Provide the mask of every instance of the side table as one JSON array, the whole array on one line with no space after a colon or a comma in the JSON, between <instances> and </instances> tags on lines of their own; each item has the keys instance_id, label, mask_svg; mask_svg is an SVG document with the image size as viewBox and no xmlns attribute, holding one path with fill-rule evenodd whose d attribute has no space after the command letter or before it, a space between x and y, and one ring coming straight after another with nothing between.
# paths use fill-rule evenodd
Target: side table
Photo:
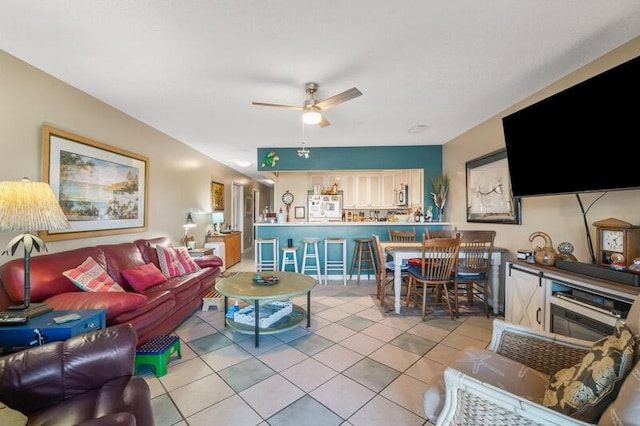
<instances>
[{"instance_id":1,"label":"side table","mask_svg":"<svg viewBox=\"0 0 640 426\"><path fill-rule=\"evenodd\" d=\"M106 327L106 309L100 309L98 310L79 310L51 311L31 319L27 323L18 325L9 325L0 327L0 350L4 351L15 348L19 349L25 347L41 345L54 341L62 341L74 336L90 332L94 330L103 329ZM54 320L53 318L73 313L78 314L80 319L58 324Z\"/></svg>"},{"instance_id":2,"label":"side table","mask_svg":"<svg viewBox=\"0 0 640 426\"><path fill-rule=\"evenodd\" d=\"M193 258L195 258L204 256L209 255L213 255L214 253L214 249L212 248L195 248L190 250L189 251L189 255Z\"/></svg>"}]
</instances>

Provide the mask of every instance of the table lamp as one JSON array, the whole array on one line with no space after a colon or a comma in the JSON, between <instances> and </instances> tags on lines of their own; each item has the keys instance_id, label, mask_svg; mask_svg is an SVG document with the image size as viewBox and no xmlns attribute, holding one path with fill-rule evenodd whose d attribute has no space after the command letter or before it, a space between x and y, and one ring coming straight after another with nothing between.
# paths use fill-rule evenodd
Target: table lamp
<instances>
[{"instance_id":1,"label":"table lamp","mask_svg":"<svg viewBox=\"0 0 640 426\"><path fill-rule=\"evenodd\" d=\"M212 222L214 225L214 232L217 234L221 233L220 232L220 227L221 225L224 221L224 212L213 212L212 215Z\"/></svg>"},{"instance_id":2,"label":"table lamp","mask_svg":"<svg viewBox=\"0 0 640 426\"><path fill-rule=\"evenodd\" d=\"M192 217L192 215L190 211L187 215L185 223L183 225L184 231L185 229L184 243L185 247L189 247L189 240L188 233L189 229L196 227L196 225Z\"/></svg>"},{"instance_id":3,"label":"table lamp","mask_svg":"<svg viewBox=\"0 0 640 426\"><path fill-rule=\"evenodd\" d=\"M24 300L22 305L7 307L11 310L22 310L29 318L52 309L47 309L45 304L30 304L30 260L31 252L35 249L38 253L41 249L46 251L46 247L42 239L32 233L38 231L45 231L66 229L70 226L49 184L42 182L30 182L26 177L21 181L6 181L0 182L0 232L23 232L8 243L2 255L9 254L14 255L21 242L24 248Z\"/></svg>"}]
</instances>

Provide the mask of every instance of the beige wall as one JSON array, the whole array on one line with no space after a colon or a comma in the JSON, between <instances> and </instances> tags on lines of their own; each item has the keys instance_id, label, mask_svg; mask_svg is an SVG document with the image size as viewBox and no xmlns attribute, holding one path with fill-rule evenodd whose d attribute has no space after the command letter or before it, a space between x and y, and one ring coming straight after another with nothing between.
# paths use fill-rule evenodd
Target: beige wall
<instances>
[{"instance_id":1,"label":"beige wall","mask_svg":"<svg viewBox=\"0 0 640 426\"><path fill-rule=\"evenodd\" d=\"M46 244L50 253L88 245L116 243L146 237L169 236L174 244L179 244L184 232L182 225L189 209L210 210L210 180L225 183L226 200L225 220L229 223L231 218L230 202L232 181L245 185L244 194L251 194L253 188L259 189L262 201L272 198L268 188L192 149L172 138L144 124L0 50L0 180L19 180L24 176L41 181L41 125L45 124L110 145L149 157L149 220L147 232L53 242ZM194 215L197 227L190 231L199 246L203 245L209 215ZM249 218L245 218L244 246L249 247L252 241L252 225ZM0 248L4 247L15 233L1 233ZM1 256L0 263L6 262L10 258Z\"/></svg>"},{"instance_id":2,"label":"beige wall","mask_svg":"<svg viewBox=\"0 0 640 426\"><path fill-rule=\"evenodd\" d=\"M503 225L466 223L465 162L504 147L501 118L511 113L624 62L640 55L640 41L639 37L580 69L474 128L457 138L445 144L443 148L443 169L451 178L451 184L448 217L459 229L475 229L489 227L497 230L496 244L513 252L519 249L532 248L528 238L532 232L543 231L550 235L555 248L562 241L571 242L575 248L574 253L581 262L591 262L586 240L586 233L581 212L575 195L563 195L523 198L522 203L522 225ZM594 204L586 215L595 249L596 234L592 222L612 217L640 226L640 191L635 190L609 192ZM613 158L617 155L635 155L636 146L622 146L617 151L614 147L617 141L603 141L603 147L586 147L581 156L586 165L592 167L594 173L603 173L606 156ZM561 179L562 170L546 170L544 164L539 164L539 175L531 178ZM586 210L602 193L589 193L580 195ZM536 246L542 244L541 239L535 239Z\"/></svg>"}]
</instances>

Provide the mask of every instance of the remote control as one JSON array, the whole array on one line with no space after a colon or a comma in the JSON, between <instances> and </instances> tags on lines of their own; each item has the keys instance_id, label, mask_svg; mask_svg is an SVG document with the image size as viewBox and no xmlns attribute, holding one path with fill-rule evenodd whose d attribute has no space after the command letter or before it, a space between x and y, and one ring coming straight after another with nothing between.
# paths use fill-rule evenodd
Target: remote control
<instances>
[{"instance_id":1,"label":"remote control","mask_svg":"<svg viewBox=\"0 0 640 426\"><path fill-rule=\"evenodd\" d=\"M56 324L60 324L80 319L81 318L79 314L73 313L72 314L62 315L63 316L54 317L53 319Z\"/></svg>"}]
</instances>

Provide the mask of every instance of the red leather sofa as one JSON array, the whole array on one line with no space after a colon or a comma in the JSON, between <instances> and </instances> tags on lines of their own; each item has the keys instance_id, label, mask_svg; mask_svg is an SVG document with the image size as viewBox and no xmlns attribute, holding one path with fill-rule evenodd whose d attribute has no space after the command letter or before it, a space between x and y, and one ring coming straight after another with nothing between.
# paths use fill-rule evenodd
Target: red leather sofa
<instances>
[{"instance_id":1,"label":"red leather sofa","mask_svg":"<svg viewBox=\"0 0 640 426\"><path fill-rule=\"evenodd\" d=\"M115 326L73 337L63 342L53 342L21 351L0 358L0 399L9 409L19 411L14 416L27 417L29 426L53 425L130 426L153 426L154 422L149 387L144 378L134 375L134 361L137 338L135 331L129 323ZM1 413L0 424L4 425L3 418Z\"/></svg>"},{"instance_id":2,"label":"red leather sofa","mask_svg":"<svg viewBox=\"0 0 640 426\"><path fill-rule=\"evenodd\" d=\"M125 323L132 324L138 336L138 347L154 336L168 334L200 306L203 296L212 290L221 271L222 261L218 256L205 256L193 259L202 269L186 275L171 278L142 292L136 292L123 277L122 272L132 267L153 263L160 269L155 247L159 245L165 247L171 246L169 238L162 237L151 239L140 239L133 242L86 247L56 253L31 256L31 302L44 302L55 310L106 309L107 326ZM61 273L78 266L90 256L105 269L111 278L127 291L123 292L84 292ZM23 274L24 270L23 259L19 258L10 261L0 266L0 308L22 304L24 296Z\"/></svg>"}]
</instances>

